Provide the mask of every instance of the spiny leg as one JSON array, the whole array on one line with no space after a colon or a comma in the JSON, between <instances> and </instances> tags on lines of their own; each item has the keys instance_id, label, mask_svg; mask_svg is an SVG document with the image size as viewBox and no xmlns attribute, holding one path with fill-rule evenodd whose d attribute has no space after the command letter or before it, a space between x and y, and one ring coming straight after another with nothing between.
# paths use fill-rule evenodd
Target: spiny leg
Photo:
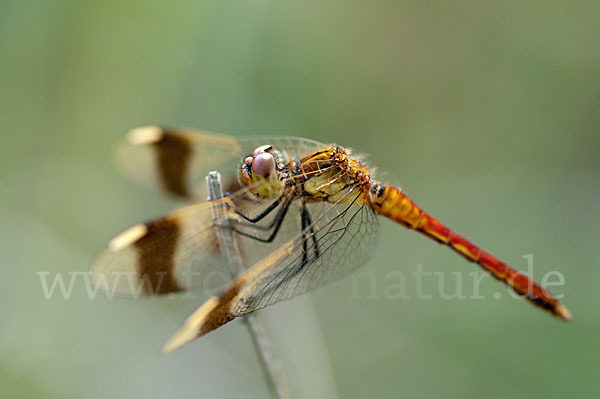
<instances>
[{"instance_id":1,"label":"spiny leg","mask_svg":"<svg viewBox=\"0 0 600 399\"><path fill-rule=\"evenodd\" d=\"M307 263L308 257L308 251L307 238L305 230L307 226L308 221L307 220L307 216L308 214L306 210L306 206L305 202L302 203L301 220L301 229L303 237L302 246L302 262L301 267Z\"/></svg>"},{"instance_id":2,"label":"spiny leg","mask_svg":"<svg viewBox=\"0 0 600 399\"><path fill-rule=\"evenodd\" d=\"M257 222L245 223L240 221L234 220L235 226L247 227L252 228L257 230L266 231L271 230L284 212L286 211L283 205L277 212L273 220L266 225L262 226L255 223ZM257 221L265 217L267 214L272 212L278 205L282 203L281 196L275 203L270 205L265 211L261 212L261 216ZM246 220L251 220L237 210L235 210L236 214L240 215ZM252 219L255 220L259 217Z\"/></svg>"},{"instance_id":3,"label":"spiny leg","mask_svg":"<svg viewBox=\"0 0 600 399\"><path fill-rule=\"evenodd\" d=\"M238 230L234 225L233 229L236 233L256 240L260 242L268 243L273 241L280 229L283 221L291 204L292 198L287 198L282 205L282 209L278 213L272 225L273 230L269 236L270 237L264 238L258 237L248 233Z\"/></svg>"},{"instance_id":4,"label":"spiny leg","mask_svg":"<svg viewBox=\"0 0 600 399\"><path fill-rule=\"evenodd\" d=\"M315 259L320 258L320 253L314 228L310 214L307 207L306 202L302 201L302 207L301 216L303 240L302 247L303 245L303 255L302 266L306 265L308 258L308 239L307 234L305 230L309 228L310 237L313 243L314 249Z\"/></svg>"},{"instance_id":5,"label":"spiny leg","mask_svg":"<svg viewBox=\"0 0 600 399\"><path fill-rule=\"evenodd\" d=\"M251 223L256 223L263 219L265 217L270 213L281 203L281 198L283 197L279 197L271 204L268 207L255 217L251 218L245 215L240 211L236 209L234 210L236 214L240 216L247 221ZM271 228L274 223L274 221L271 225Z\"/></svg>"}]
</instances>

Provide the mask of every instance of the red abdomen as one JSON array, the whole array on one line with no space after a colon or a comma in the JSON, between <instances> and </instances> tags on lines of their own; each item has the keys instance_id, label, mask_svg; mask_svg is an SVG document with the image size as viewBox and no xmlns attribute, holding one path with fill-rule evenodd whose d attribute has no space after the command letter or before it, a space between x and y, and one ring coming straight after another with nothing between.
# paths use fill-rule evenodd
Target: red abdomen
<instances>
[{"instance_id":1,"label":"red abdomen","mask_svg":"<svg viewBox=\"0 0 600 399\"><path fill-rule=\"evenodd\" d=\"M469 261L477 263L497 279L503 281L518 294L524 296L533 304L540 307L565 320L570 320L571 316L566 308L547 290L537 284L529 278L450 229L421 209L406 195L398 188L381 185L374 185L371 194L371 205L376 212L408 228L416 230L442 244L447 245Z\"/></svg>"}]
</instances>

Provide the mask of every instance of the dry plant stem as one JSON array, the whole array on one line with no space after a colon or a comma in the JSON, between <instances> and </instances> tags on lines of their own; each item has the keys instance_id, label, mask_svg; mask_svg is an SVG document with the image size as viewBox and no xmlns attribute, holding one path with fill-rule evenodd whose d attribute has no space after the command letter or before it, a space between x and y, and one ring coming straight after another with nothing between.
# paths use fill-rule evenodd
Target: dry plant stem
<instances>
[{"instance_id":1,"label":"dry plant stem","mask_svg":"<svg viewBox=\"0 0 600 399\"><path fill-rule=\"evenodd\" d=\"M268 335L264 325L256 313L252 313L244 317L244 323L247 327L268 385L274 397L280 399L290 398L288 387L281 365L272 342ZM232 277L237 276L243 269L243 265L236 239L231 229L217 227L217 237L222 251L229 264ZM219 172L213 171L207 175L206 180L209 190L209 202L223 198L222 186ZM225 216L227 211L225 204L221 202L215 204L212 208L212 212L213 220L226 220Z\"/></svg>"}]
</instances>

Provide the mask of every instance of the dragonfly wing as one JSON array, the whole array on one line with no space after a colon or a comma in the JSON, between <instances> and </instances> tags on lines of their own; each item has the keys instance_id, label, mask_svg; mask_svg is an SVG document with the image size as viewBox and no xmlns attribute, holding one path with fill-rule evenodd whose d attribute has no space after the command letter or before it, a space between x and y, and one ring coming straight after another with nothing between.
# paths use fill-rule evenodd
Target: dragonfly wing
<instances>
[{"instance_id":1,"label":"dragonfly wing","mask_svg":"<svg viewBox=\"0 0 600 399\"><path fill-rule=\"evenodd\" d=\"M215 170L221 173L223 185L226 192L233 192L240 188L237 177L242 159L259 146L270 144L288 157L299 157L323 146L323 144L308 139L289 137L267 137L239 138L210 132L187 129L162 128L157 126L147 126L134 129L118 144L116 151L117 164L130 179L147 187L155 188L170 195L183 199L206 199L205 176L211 171Z\"/></svg>"},{"instance_id":2,"label":"dragonfly wing","mask_svg":"<svg viewBox=\"0 0 600 399\"><path fill-rule=\"evenodd\" d=\"M309 211L315 216L311 225L305 229L303 233L269 254L233 281L228 290L218 298L214 297L209 300L187 319L183 327L168 341L163 350L168 352L236 318L285 299L291 298L332 280L338 279L362 264L370 257L378 237L379 225L375 214L369 205L363 203L341 204L321 203L310 204Z\"/></svg>"},{"instance_id":3,"label":"dragonfly wing","mask_svg":"<svg viewBox=\"0 0 600 399\"><path fill-rule=\"evenodd\" d=\"M258 223L246 223L234 214L233 208L252 218L271 205L274 200L258 200L247 193L251 188L241 189L221 200L199 203L178 209L162 217L146 223L136 224L114 237L94 261L92 268L92 278L96 286L109 295L132 296L169 294L183 291L210 292L215 289L223 290L242 269L247 268L300 233L301 229L299 204L291 203L277 233L271 241L263 242L273 230L269 226L279 217L284 205L283 201ZM217 226L227 226L234 221L228 218L236 219L234 235L239 247L242 265L232 265L223 256L217 234ZM214 208L224 206L226 210L215 219Z\"/></svg>"},{"instance_id":4,"label":"dragonfly wing","mask_svg":"<svg viewBox=\"0 0 600 399\"><path fill-rule=\"evenodd\" d=\"M112 239L107 247L97 256L92 267L92 278L96 286L109 295L136 296L174 293L191 289L197 290L219 285L225 285L231 278L226 264L221 256L212 221L211 203L200 203L179 209L165 216L147 223L142 223L132 226ZM207 282L207 278L221 280L216 282Z\"/></svg>"},{"instance_id":5,"label":"dragonfly wing","mask_svg":"<svg viewBox=\"0 0 600 399\"><path fill-rule=\"evenodd\" d=\"M343 204L332 206L326 203L319 203L315 206L328 206L332 209L305 231L304 237L297 238L260 262L236 281L242 284L231 308L233 314L237 317L308 291L327 282L341 278L365 262L371 255L378 237L378 220L369 206L364 204L353 205Z\"/></svg>"}]
</instances>

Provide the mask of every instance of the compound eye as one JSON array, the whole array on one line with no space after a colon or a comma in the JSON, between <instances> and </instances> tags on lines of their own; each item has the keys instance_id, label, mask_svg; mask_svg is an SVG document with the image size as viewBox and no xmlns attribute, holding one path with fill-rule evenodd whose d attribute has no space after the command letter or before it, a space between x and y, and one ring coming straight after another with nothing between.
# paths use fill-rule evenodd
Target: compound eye
<instances>
[{"instance_id":1,"label":"compound eye","mask_svg":"<svg viewBox=\"0 0 600 399\"><path fill-rule=\"evenodd\" d=\"M252 157L256 158L259 154L264 153L269 153L273 151L273 149L271 145L265 145L258 147L253 151L252 156Z\"/></svg>"},{"instance_id":2,"label":"compound eye","mask_svg":"<svg viewBox=\"0 0 600 399\"><path fill-rule=\"evenodd\" d=\"M262 152L255 156L253 161L251 170L253 175L262 176L260 177L267 178L275 169L275 160L272 154L266 152Z\"/></svg>"}]
</instances>

